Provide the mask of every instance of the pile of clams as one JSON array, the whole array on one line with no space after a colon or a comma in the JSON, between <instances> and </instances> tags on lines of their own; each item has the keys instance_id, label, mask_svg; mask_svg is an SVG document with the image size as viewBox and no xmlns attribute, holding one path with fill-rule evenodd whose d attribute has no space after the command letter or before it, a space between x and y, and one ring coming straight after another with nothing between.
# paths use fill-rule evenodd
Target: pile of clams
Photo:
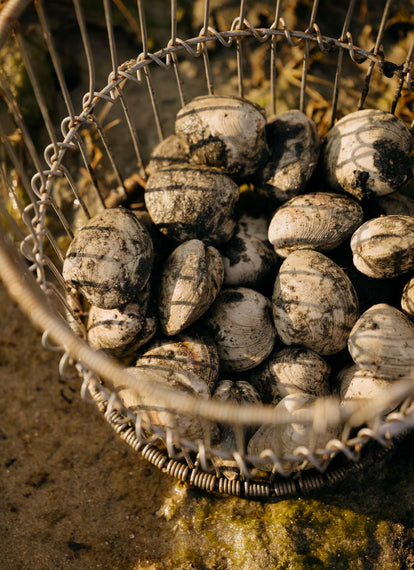
<instances>
[{"instance_id":1,"label":"pile of clams","mask_svg":"<svg viewBox=\"0 0 414 570\"><path fill-rule=\"evenodd\" d=\"M289 411L294 421L282 428L256 425L234 430L229 426L213 426L157 408L157 401L151 396L139 399L134 391L119 388L119 400L134 412L143 409L144 426L174 427L182 439L210 441L214 448L229 454L212 458L216 471L231 479L239 473L232 452L248 453L252 464L265 473L275 468L269 456L281 457L289 470L307 469L310 463L294 454L297 449L322 450L329 439L341 437L341 425L324 425L322 432L301 424L300 411L319 397L330 396L341 400L374 398L389 390L394 381L414 371L414 201L406 190L412 177L410 158L412 137L406 126L392 114L376 110L361 110L341 118L323 140L319 138L317 124L297 110L267 119L263 108L239 97L209 96L196 98L177 113L174 133L154 148L146 170L145 213L128 204L102 211L77 232L67 252L62 273L70 296L80 298L84 311L70 320L94 348L120 360L136 379L156 379L171 387L208 399L268 405Z\"/></svg>"}]
</instances>

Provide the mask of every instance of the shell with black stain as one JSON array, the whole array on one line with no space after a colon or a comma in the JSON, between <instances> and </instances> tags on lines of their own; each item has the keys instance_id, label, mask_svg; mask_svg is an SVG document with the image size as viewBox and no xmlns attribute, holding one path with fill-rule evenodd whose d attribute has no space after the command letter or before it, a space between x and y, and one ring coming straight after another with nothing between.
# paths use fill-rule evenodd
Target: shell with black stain
<instances>
[{"instance_id":1,"label":"shell with black stain","mask_svg":"<svg viewBox=\"0 0 414 570\"><path fill-rule=\"evenodd\" d=\"M238 97L208 95L195 98L177 113L175 124L175 130L192 162L220 168L230 176L240 179L253 175L267 158L268 154L265 133L265 112L260 106Z\"/></svg>"},{"instance_id":2,"label":"shell with black stain","mask_svg":"<svg viewBox=\"0 0 414 570\"><path fill-rule=\"evenodd\" d=\"M219 249L223 259L224 271L224 286L242 286L254 288L259 287L275 269L277 264L277 258L273 250L269 244L254 236L250 236L238 231L230 241Z\"/></svg>"},{"instance_id":3,"label":"shell with black stain","mask_svg":"<svg viewBox=\"0 0 414 570\"><path fill-rule=\"evenodd\" d=\"M314 249L323 252L333 250L346 240L360 225L363 220L364 213L360 205L354 200L348 196L332 193L319 192L295 197L277 209L270 223L268 233L269 240L278 256L286 258L292 251L299 249Z\"/></svg>"},{"instance_id":4,"label":"shell with black stain","mask_svg":"<svg viewBox=\"0 0 414 570\"><path fill-rule=\"evenodd\" d=\"M92 305L106 309L116 308L133 301L146 284L149 278L153 261L153 248L152 241L147 231L134 214L121 207L108 209L89 220L87 225L81 228L71 243L65 258L62 275L68 286L80 291Z\"/></svg>"},{"instance_id":5,"label":"shell with black stain","mask_svg":"<svg viewBox=\"0 0 414 570\"><path fill-rule=\"evenodd\" d=\"M412 277L405 286L402 293L401 304L402 310L410 317L414 318L414 277Z\"/></svg>"},{"instance_id":6,"label":"shell with black stain","mask_svg":"<svg viewBox=\"0 0 414 570\"><path fill-rule=\"evenodd\" d=\"M243 381L222 380L217 386L212 397L213 400L217 400L244 404L260 404L261 400L260 396L256 390L249 382ZM239 427L237 426L233 427L223 424L220 428L220 437L217 447L220 451L227 451L229 452L238 451L244 454L245 448L237 449L245 445L245 441L250 439L257 427ZM212 460L213 464L229 479L231 480L237 477L239 471L236 460L224 459L215 454ZM237 438L234 430L240 429L239 439Z\"/></svg>"},{"instance_id":7,"label":"shell with black stain","mask_svg":"<svg viewBox=\"0 0 414 570\"><path fill-rule=\"evenodd\" d=\"M412 145L412 137L408 129L401 120L391 113L374 109L367 109L344 115L328 133L323 153L323 167L328 182L335 188L340 188L349 193L360 200L373 193L377 195L386 195L399 189L407 183L412 177L412 170L409 157Z\"/></svg>"},{"instance_id":8,"label":"shell with black stain","mask_svg":"<svg viewBox=\"0 0 414 570\"><path fill-rule=\"evenodd\" d=\"M235 231L236 225L234 210L239 196L239 189L236 183L223 173L216 169L204 166L198 166L182 164L155 172L148 180L144 198L146 206L151 217L158 230L178 242L182 242L192 239L200 239L209 244L216 245L224 243L229 240Z\"/></svg>"},{"instance_id":9,"label":"shell with black stain","mask_svg":"<svg viewBox=\"0 0 414 570\"><path fill-rule=\"evenodd\" d=\"M240 217L238 221L238 226L237 233L245 235L251 237L255 237L260 240L264 242L268 243L268 221L264 215L260 215L254 216L247 213L243 213Z\"/></svg>"},{"instance_id":10,"label":"shell with black stain","mask_svg":"<svg viewBox=\"0 0 414 570\"><path fill-rule=\"evenodd\" d=\"M352 283L340 267L321 253L311 250L299 250L290 254L282 264L275 282L273 297L273 313L276 330L282 341L288 346L293 344L305 346L322 355L334 354L346 347L348 336L358 317L358 298Z\"/></svg>"},{"instance_id":11,"label":"shell with black stain","mask_svg":"<svg viewBox=\"0 0 414 570\"><path fill-rule=\"evenodd\" d=\"M241 371L248 370L260 364L272 351L276 336L271 317L271 305L269 300L263 295L249 288L235 287L221 291L206 316L206 326L210 331L216 343L220 360L220 366L223 371Z\"/></svg>"},{"instance_id":12,"label":"shell with black stain","mask_svg":"<svg viewBox=\"0 0 414 570\"><path fill-rule=\"evenodd\" d=\"M414 366L414 323L398 309L384 303L375 305L364 312L355 324L349 336L348 348L352 358L359 367L369 371L381 378L395 379L411 373Z\"/></svg>"},{"instance_id":13,"label":"shell with black stain","mask_svg":"<svg viewBox=\"0 0 414 570\"><path fill-rule=\"evenodd\" d=\"M178 137L175 135L170 135L157 145L153 150L151 154L150 160L146 168L146 174L149 176L159 170L182 163L187 161L187 157Z\"/></svg>"},{"instance_id":14,"label":"shell with black stain","mask_svg":"<svg viewBox=\"0 0 414 570\"><path fill-rule=\"evenodd\" d=\"M194 417L177 414L167 409L160 410L161 402L158 395L149 389L141 394L136 393L135 386L139 387L140 380L144 378L155 386L159 383L170 391L168 399L174 409L174 398L178 391L187 393L207 400L210 396L210 392L206 382L190 372L178 371L170 369L155 368L147 366L126 368L127 372L134 376L135 380L131 385L118 386L115 391L119 399L124 406L134 413L139 413L143 406L147 408L142 413L144 427L151 425L175 429L175 433L184 438L194 441L205 438L205 427L200 420ZM217 429L213 430L217 433Z\"/></svg>"},{"instance_id":15,"label":"shell with black stain","mask_svg":"<svg viewBox=\"0 0 414 570\"><path fill-rule=\"evenodd\" d=\"M283 348L277 347L264 362L250 373L249 380L267 402L276 404L281 399L291 393L302 392L308 393L316 397L329 395L330 391L329 382L330 366L322 357L312 350L302 347Z\"/></svg>"},{"instance_id":16,"label":"shell with black stain","mask_svg":"<svg viewBox=\"0 0 414 570\"><path fill-rule=\"evenodd\" d=\"M136 366L149 366L153 368L165 368L180 371L187 371L193 373L206 382L211 392L215 385L219 372L219 359L216 346L210 338L206 335L199 334L192 331L187 334L178 335L170 339L158 339L149 346L138 358L136 362Z\"/></svg>"},{"instance_id":17,"label":"shell with black stain","mask_svg":"<svg viewBox=\"0 0 414 570\"><path fill-rule=\"evenodd\" d=\"M342 402L350 400L374 400L391 394L392 386L392 380L378 377L370 371L361 369L356 365L350 365L341 370L337 376L337 387L340 398ZM381 412L384 414L391 412L401 401L393 401Z\"/></svg>"},{"instance_id":18,"label":"shell with black stain","mask_svg":"<svg viewBox=\"0 0 414 570\"><path fill-rule=\"evenodd\" d=\"M305 191L307 185L318 162L320 145L316 124L302 112L297 110L291 110L277 116L266 124L267 139L270 152L270 157L261 174L262 181L259 187L260 193L279 201L285 201Z\"/></svg>"},{"instance_id":19,"label":"shell with black stain","mask_svg":"<svg viewBox=\"0 0 414 570\"><path fill-rule=\"evenodd\" d=\"M414 217L408 216L389 215L376 218L367 221L356 230L351 239L351 247L353 254L353 263L360 272L372 278L390 278L400 276L414 269Z\"/></svg>"},{"instance_id":20,"label":"shell with black stain","mask_svg":"<svg viewBox=\"0 0 414 570\"><path fill-rule=\"evenodd\" d=\"M275 409L279 409L291 413L292 422L280 425L263 425L255 432L248 445L248 455L259 456L266 450L271 450L277 459L281 460L283 467L288 470L295 470L312 467L311 463L305 462L305 456L296 459L288 460L287 456L294 455L297 448L303 446L311 451L320 448L324 448L330 439L337 438L340 432L340 426L336 421L331 423L327 420L326 425L320 425L320 430L316 431L316 425L312 426L301 421L300 412L315 402L315 398L309 394L301 393L294 393L285 397L277 404ZM272 471L274 463L253 461L253 464L263 471Z\"/></svg>"},{"instance_id":21,"label":"shell with black stain","mask_svg":"<svg viewBox=\"0 0 414 570\"><path fill-rule=\"evenodd\" d=\"M200 316L204 314L213 302L220 290L224 276L223 262L219 253L214 247L205 245L202 241L193 239L179 245L169 256L162 269L159 293L159 314L160 322L163 332L169 336L177 334L195 322Z\"/></svg>"}]
</instances>

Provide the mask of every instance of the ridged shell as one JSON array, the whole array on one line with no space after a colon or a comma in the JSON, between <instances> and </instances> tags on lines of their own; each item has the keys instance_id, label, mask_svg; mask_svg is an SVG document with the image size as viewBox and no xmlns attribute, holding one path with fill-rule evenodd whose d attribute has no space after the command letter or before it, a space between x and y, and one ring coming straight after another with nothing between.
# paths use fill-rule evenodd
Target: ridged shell
<instances>
[{"instance_id":1,"label":"ridged shell","mask_svg":"<svg viewBox=\"0 0 414 570\"><path fill-rule=\"evenodd\" d=\"M164 367L179 371L187 371L193 373L206 382L211 392L215 385L219 372L219 359L216 346L208 337L192 333L177 336L172 339L162 339L155 342L142 353L136 362L136 366L149 366Z\"/></svg>"},{"instance_id":2,"label":"ridged shell","mask_svg":"<svg viewBox=\"0 0 414 570\"><path fill-rule=\"evenodd\" d=\"M299 250L290 254L282 264L275 282L273 297L273 314L277 333L286 345L299 344L311 349L322 355L334 354L346 347L348 336L358 316L358 299L353 285L343 270L323 254L312 250Z\"/></svg>"},{"instance_id":3,"label":"ridged shell","mask_svg":"<svg viewBox=\"0 0 414 570\"><path fill-rule=\"evenodd\" d=\"M128 355L135 351L140 345L139 335L144 325L148 307L150 290L148 283L144 290L138 294L134 303L129 303L119 308L109 309L103 309L92 305L89 310L87 325L87 339L91 347L98 350L102 350L114 357L120 358Z\"/></svg>"},{"instance_id":4,"label":"ridged shell","mask_svg":"<svg viewBox=\"0 0 414 570\"><path fill-rule=\"evenodd\" d=\"M270 301L261 294L251 289L240 287L223 290L218 296L206 316L206 325L211 332L217 346L220 360L220 366L223 371L241 371L250 369L260 364L271 352L276 338L271 316L271 310Z\"/></svg>"},{"instance_id":5,"label":"ridged shell","mask_svg":"<svg viewBox=\"0 0 414 570\"><path fill-rule=\"evenodd\" d=\"M192 440L204 439L205 430L201 422L196 418L155 409L160 406L160 400L146 392L141 399L132 387L117 387L116 393L122 404L134 413L139 412L142 406L149 407L143 414L144 426L147 421L156 426L176 428L181 437ZM173 408L174 396L178 390L195 395L200 398L209 399L210 393L207 384L195 375L188 372L180 372L163 368L140 366L125 369L136 378L137 386L143 377L155 383L160 382L171 389L171 403Z\"/></svg>"},{"instance_id":6,"label":"ridged shell","mask_svg":"<svg viewBox=\"0 0 414 570\"><path fill-rule=\"evenodd\" d=\"M383 216L369 220L357 229L351 239L351 247L353 254L353 261L356 268L367 276L375 278L387 278L396 277L414 269L414 216Z\"/></svg>"},{"instance_id":7,"label":"ridged shell","mask_svg":"<svg viewBox=\"0 0 414 570\"><path fill-rule=\"evenodd\" d=\"M412 137L406 126L394 115L384 111L372 109L366 109L345 115L330 131L327 136L323 154L323 164L328 182L335 188L339 187L359 199L366 197L372 193L383 195L391 193L399 189L412 178L412 171L409 157L412 145Z\"/></svg>"},{"instance_id":8,"label":"ridged shell","mask_svg":"<svg viewBox=\"0 0 414 570\"><path fill-rule=\"evenodd\" d=\"M339 425L328 425L323 433L315 433L310 425L295 421L295 417L306 407L314 402L315 398L308 394L298 393L288 395L277 404L276 409L286 410L293 415L293 423L277 426L271 426L267 425L261 426L251 439L248 445L248 454L254 456L258 456L267 449L271 450L279 460L289 455L294 455L294 451L300 446L305 446L311 451L320 447L323 448L330 439L338 437L340 430ZM284 468L293 470L306 467L313 467L309 464L303 464L305 460L289 461L285 460L281 462ZM257 467L264 471L270 471L274 468L272 463L265 463L253 462Z\"/></svg>"},{"instance_id":9,"label":"ridged shell","mask_svg":"<svg viewBox=\"0 0 414 570\"><path fill-rule=\"evenodd\" d=\"M90 220L87 225L80 229L69 247L63 266L63 277L68 284L81 292L91 304L106 309L115 308L134 300L139 292L145 287L151 271L153 260L153 247L151 239L147 231L132 212L120 207L105 210Z\"/></svg>"},{"instance_id":10,"label":"ridged shell","mask_svg":"<svg viewBox=\"0 0 414 570\"><path fill-rule=\"evenodd\" d=\"M349 197L332 193L314 193L295 197L276 210L269 226L268 239L273 246L277 255L284 258L297 249L313 249L323 252L333 250L346 240L362 223L364 214L361 206Z\"/></svg>"},{"instance_id":11,"label":"ridged shell","mask_svg":"<svg viewBox=\"0 0 414 570\"><path fill-rule=\"evenodd\" d=\"M259 404L261 400L259 395L253 386L244 380L239 381L223 380L217 386L213 395L213 399L238 403L244 403ZM223 424L220 428L220 438L217 446L219 450L231 452L238 449L237 439L233 429L229 426ZM218 456L214 456L212 462L228 479L233 480L237 475L239 471L237 464L234 460L223 459ZM244 428L245 437L248 441L257 428ZM231 468L223 470L223 467Z\"/></svg>"},{"instance_id":12,"label":"ridged shell","mask_svg":"<svg viewBox=\"0 0 414 570\"><path fill-rule=\"evenodd\" d=\"M263 170L260 192L279 201L285 201L303 192L318 162L320 142L315 123L303 113L297 110L290 110L269 121L266 127L268 145L271 156Z\"/></svg>"},{"instance_id":13,"label":"ridged shell","mask_svg":"<svg viewBox=\"0 0 414 570\"><path fill-rule=\"evenodd\" d=\"M206 312L215 299L221 287L224 276L223 262L219 253L215 248L205 245L201 240L190 240L177 247L168 258L162 270L159 294L159 311L160 323L164 333L169 336L179 333L190 325Z\"/></svg>"},{"instance_id":14,"label":"ridged shell","mask_svg":"<svg viewBox=\"0 0 414 570\"><path fill-rule=\"evenodd\" d=\"M411 317L414 317L414 277L408 281L403 290L401 301L401 305L402 309L405 313Z\"/></svg>"},{"instance_id":15,"label":"ridged shell","mask_svg":"<svg viewBox=\"0 0 414 570\"><path fill-rule=\"evenodd\" d=\"M301 347L283 348L278 347L271 354L258 368L252 370L249 376L249 380L256 388L260 394L264 393L269 403L276 403L281 399L291 393L304 392L316 397L329 395L330 391L328 379L330 372L330 366L320 355L309 349Z\"/></svg>"},{"instance_id":16,"label":"ridged shell","mask_svg":"<svg viewBox=\"0 0 414 570\"><path fill-rule=\"evenodd\" d=\"M265 133L265 113L263 109L253 103L237 97L207 95L195 98L177 113L175 125L175 130L191 160L196 163L220 168L229 175L239 178L251 176L267 158L267 149Z\"/></svg>"},{"instance_id":17,"label":"ridged shell","mask_svg":"<svg viewBox=\"0 0 414 570\"><path fill-rule=\"evenodd\" d=\"M145 194L145 203L151 218L159 231L178 242L182 242L192 239L200 239L209 244L216 245L224 243L230 239L234 232L236 227L234 216L235 205L239 197L239 187L229 177L216 169L203 166L192 166L184 164L158 171L148 178Z\"/></svg>"},{"instance_id":18,"label":"ridged shell","mask_svg":"<svg viewBox=\"0 0 414 570\"><path fill-rule=\"evenodd\" d=\"M254 288L261 286L269 275L275 270L277 262L277 258L273 250L268 244L253 236L249 236L239 232L228 242L220 250L223 259L224 271L224 280L223 284L226 286L242 286Z\"/></svg>"},{"instance_id":19,"label":"ridged shell","mask_svg":"<svg viewBox=\"0 0 414 570\"><path fill-rule=\"evenodd\" d=\"M186 154L180 142L179 138L175 135L171 135L166 138L153 149L149 163L146 168L146 172L148 176L152 175L156 171L186 162L187 158Z\"/></svg>"},{"instance_id":20,"label":"ridged shell","mask_svg":"<svg viewBox=\"0 0 414 570\"><path fill-rule=\"evenodd\" d=\"M352 358L359 367L370 371L380 378L394 379L409 374L414 366L414 323L400 311L388 304L377 304L363 313L354 326L349 337L348 348Z\"/></svg>"},{"instance_id":21,"label":"ridged shell","mask_svg":"<svg viewBox=\"0 0 414 570\"><path fill-rule=\"evenodd\" d=\"M338 373L337 379L339 396L342 401L351 400L362 400L360 399L372 400L383 397L391 393L392 385L392 380L377 377L371 372L361 369L356 365L352 365L345 368ZM399 402L393 402L388 408L383 410L384 415L390 412L397 406Z\"/></svg>"}]
</instances>

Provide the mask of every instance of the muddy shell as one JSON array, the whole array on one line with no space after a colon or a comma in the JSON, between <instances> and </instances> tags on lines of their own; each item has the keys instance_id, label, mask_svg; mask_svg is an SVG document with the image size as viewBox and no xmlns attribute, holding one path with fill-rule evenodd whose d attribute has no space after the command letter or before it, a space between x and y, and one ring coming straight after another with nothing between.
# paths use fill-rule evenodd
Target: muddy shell
<instances>
[{"instance_id":1,"label":"muddy shell","mask_svg":"<svg viewBox=\"0 0 414 570\"><path fill-rule=\"evenodd\" d=\"M395 379L410 374L414 366L414 323L405 315L395 307L382 303L373 306L363 313L356 323L349 336L348 348L352 358L359 367L369 371L381 378Z\"/></svg>"},{"instance_id":2,"label":"muddy shell","mask_svg":"<svg viewBox=\"0 0 414 570\"><path fill-rule=\"evenodd\" d=\"M158 339L149 346L138 358L136 362L136 366L148 366L163 367L179 371L187 371L193 373L206 382L211 392L216 384L219 372L219 359L217 349L212 340L205 335L198 334L192 331L191 333L187 334L178 335L172 339Z\"/></svg>"},{"instance_id":3,"label":"muddy shell","mask_svg":"<svg viewBox=\"0 0 414 570\"><path fill-rule=\"evenodd\" d=\"M413 318L414 316L414 277L408 281L403 290L401 301L401 306L403 311L409 316Z\"/></svg>"},{"instance_id":4,"label":"muddy shell","mask_svg":"<svg viewBox=\"0 0 414 570\"><path fill-rule=\"evenodd\" d=\"M355 231L351 239L351 247L353 254L353 263L360 272L372 278L390 278L400 276L414 269L414 217L408 216L389 215L376 218L367 221Z\"/></svg>"},{"instance_id":5,"label":"muddy shell","mask_svg":"<svg viewBox=\"0 0 414 570\"><path fill-rule=\"evenodd\" d=\"M412 145L412 137L408 129L401 120L391 113L374 109L367 109L344 115L328 133L323 153L323 168L328 182L335 188L340 188L349 193L360 200L368 197L373 193L377 195L386 195L402 188L413 176L409 158Z\"/></svg>"},{"instance_id":6,"label":"muddy shell","mask_svg":"<svg viewBox=\"0 0 414 570\"><path fill-rule=\"evenodd\" d=\"M222 380L217 386L213 395L213 399L238 403L245 403L258 404L262 402L260 396L254 387L248 382L242 380L238 381ZM217 448L222 451L227 451L231 452L238 449L237 439L234 430L229 426L223 424L220 428L220 438L218 442ZM216 454L212 460L213 464L230 480L235 479L239 472L236 460L223 459ZM242 432L239 438L241 443L250 439L257 427L249 428L241 428ZM244 453L245 449L240 450Z\"/></svg>"},{"instance_id":7,"label":"muddy shell","mask_svg":"<svg viewBox=\"0 0 414 570\"><path fill-rule=\"evenodd\" d=\"M148 232L133 213L121 207L105 210L90 220L87 225L80 229L70 245L64 261L62 275L68 286L74 288L82 293L91 304L104 309L112 309L133 301L148 281L152 267L153 259L153 244Z\"/></svg>"},{"instance_id":8,"label":"muddy shell","mask_svg":"<svg viewBox=\"0 0 414 570\"><path fill-rule=\"evenodd\" d=\"M253 216L245 213L239 217L238 224L237 233L245 235L245 236L254 237L268 244L268 222L267 218L263 215Z\"/></svg>"},{"instance_id":9,"label":"muddy shell","mask_svg":"<svg viewBox=\"0 0 414 570\"><path fill-rule=\"evenodd\" d=\"M329 395L330 391L328 379L330 372L330 366L322 357L312 350L303 347L281 348L279 345L261 365L250 373L249 380L257 389L260 394L264 393L267 401L275 404L284 397L291 393L304 392L316 397Z\"/></svg>"},{"instance_id":10,"label":"muddy shell","mask_svg":"<svg viewBox=\"0 0 414 570\"><path fill-rule=\"evenodd\" d=\"M284 258L297 249L313 249L323 252L333 250L346 240L362 223L364 215L362 208L356 201L347 196L333 193L325 193L320 192L295 197L277 209L270 223L268 233L268 239L273 246L277 255Z\"/></svg>"},{"instance_id":11,"label":"muddy shell","mask_svg":"<svg viewBox=\"0 0 414 570\"><path fill-rule=\"evenodd\" d=\"M414 216L414 200L403 194L399 192L394 192L394 193L379 197L378 201L378 205L380 209L382 214L389 215L395 215Z\"/></svg>"},{"instance_id":12,"label":"muddy shell","mask_svg":"<svg viewBox=\"0 0 414 570\"><path fill-rule=\"evenodd\" d=\"M238 97L208 95L195 98L177 113L175 124L175 131L192 162L217 167L233 177L240 179L252 176L264 162L268 155L265 133L265 112L260 106Z\"/></svg>"},{"instance_id":13,"label":"muddy shell","mask_svg":"<svg viewBox=\"0 0 414 570\"><path fill-rule=\"evenodd\" d=\"M146 168L146 174L149 176L156 172L156 171L183 163L187 161L187 156L180 142L179 138L175 135L170 135L157 145L153 150L151 154L150 160Z\"/></svg>"},{"instance_id":14,"label":"muddy shell","mask_svg":"<svg viewBox=\"0 0 414 570\"><path fill-rule=\"evenodd\" d=\"M305 346L322 355L334 354L346 347L348 336L358 317L358 298L352 283L341 268L321 253L311 250L299 250L290 254L282 264L275 282L273 297L273 314L276 330L283 343L289 346L293 344Z\"/></svg>"},{"instance_id":15,"label":"muddy shell","mask_svg":"<svg viewBox=\"0 0 414 570\"><path fill-rule=\"evenodd\" d=\"M241 371L248 370L260 364L272 351L276 336L271 317L271 308L270 301L263 295L251 289L242 287L235 287L221 291L206 316L205 322L216 343L220 360L220 366L223 371Z\"/></svg>"},{"instance_id":16,"label":"muddy shell","mask_svg":"<svg viewBox=\"0 0 414 570\"><path fill-rule=\"evenodd\" d=\"M169 336L177 334L195 322L200 316L204 314L213 302L220 290L224 276L223 262L219 253L213 246L206 246L201 240L189 240L176 248L169 256L162 270L159 292L159 311L160 323L164 334Z\"/></svg>"},{"instance_id":17,"label":"muddy shell","mask_svg":"<svg viewBox=\"0 0 414 570\"><path fill-rule=\"evenodd\" d=\"M270 157L262 172L262 179L259 189L260 193L279 201L285 201L305 191L307 185L317 164L319 156L320 142L315 123L302 112L297 110L291 110L277 116L266 125L267 140L270 152Z\"/></svg>"},{"instance_id":18,"label":"muddy shell","mask_svg":"<svg viewBox=\"0 0 414 570\"><path fill-rule=\"evenodd\" d=\"M153 222L159 231L178 242L182 242L192 239L200 239L211 245L218 245L227 242L235 231L236 225L234 210L239 196L239 189L237 184L219 170L203 166L196 166L183 164L157 171L149 177L144 197L146 206Z\"/></svg>"}]
</instances>

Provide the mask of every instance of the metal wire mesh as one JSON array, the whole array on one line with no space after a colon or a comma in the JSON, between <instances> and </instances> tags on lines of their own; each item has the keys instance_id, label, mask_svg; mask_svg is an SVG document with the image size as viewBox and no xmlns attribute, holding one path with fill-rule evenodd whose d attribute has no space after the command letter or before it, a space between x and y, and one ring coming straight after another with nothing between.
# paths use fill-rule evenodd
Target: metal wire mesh
<instances>
[{"instance_id":1,"label":"metal wire mesh","mask_svg":"<svg viewBox=\"0 0 414 570\"><path fill-rule=\"evenodd\" d=\"M197 398L142 379L139 387L133 386L145 403L151 394L158 410L168 410L173 421L166 429L153 424L146 413L152 404L133 413L120 404L116 391L134 381L120 365L88 347L66 323L80 323L81 301L68 290L62 276L63 256L78 227L104 208L140 199L151 149L173 131L175 113L195 95L221 93L260 100L270 114L293 107L314 117L323 136L338 116L367 105L384 107L384 88L389 94L386 108L410 124L414 117L412 103L412 64L414 43L405 38L406 54L396 51L399 61L388 59L384 49L384 35L395 6L388 0L380 10L372 8L375 19L371 24L376 33L374 45L359 47L352 29L358 9L361 15L368 4L350 0L337 38L323 33L319 18L327 25L326 8L314 0L301 22L293 21L289 6L278 0L275 6L261 5L257 18L257 4L241 1L224 14L208 0L201 5L201 29L192 37L179 37L181 7L172 0L167 21L156 22L155 29L164 29L165 46L153 51L152 28L145 22L151 10L140 0L134 4L104 0L99 13L103 27L100 34L93 34L88 12L79 0L64 4L68 21L66 47L57 33L56 21L63 16L39 0L17 21L23 3L10 0L0 16L0 46L5 40L11 21L15 30L2 49L19 54L17 63L0 71L0 90L7 107L2 109L0 178L2 187L1 212L4 242L1 248L1 277L26 313L44 332L44 347L63 351L59 373L79 375L83 397L91 396L119 436L159 468L205 490L256 497L275 497L310 490L334 481L359 468L366 448L374 447L372 457L380 457L396 437L412 426L414 415L414 378L398 380L383 398L362 405L355 402L340 406L336 398L321 398L295 418L319 435L338 422L343 426L340 437L328 440L324 446L298 447L293 455L278 458L270 448L257 457L246 455L244 427L248 425L286 424L292 421L291 414L265 406L231 404ZM237 444L230 452L219 448L210 439L214 424L231 425ZM191 442L180 435L176 422L184 415L199 419L205 437ZM81 62L83 80L77 89L70 86L68 56ZM236 479L227 479L213 460L217 457L232 463ZM27 73L25 92L16 91L14 77L24 67ZM44 74L33 56L33 42L47 62ZM130 32L113 20L121 7ZM257 468L270 462L273 468L266 476ZM229 18L225 30L217 27L221 16ZM29 98L37 103L31 109L24 106ZM16 246L25 262L16 261ZM384 418L384 409L395 410ZM255 54L259 64L252 64Z\"/></svg>"}]
</instances>

